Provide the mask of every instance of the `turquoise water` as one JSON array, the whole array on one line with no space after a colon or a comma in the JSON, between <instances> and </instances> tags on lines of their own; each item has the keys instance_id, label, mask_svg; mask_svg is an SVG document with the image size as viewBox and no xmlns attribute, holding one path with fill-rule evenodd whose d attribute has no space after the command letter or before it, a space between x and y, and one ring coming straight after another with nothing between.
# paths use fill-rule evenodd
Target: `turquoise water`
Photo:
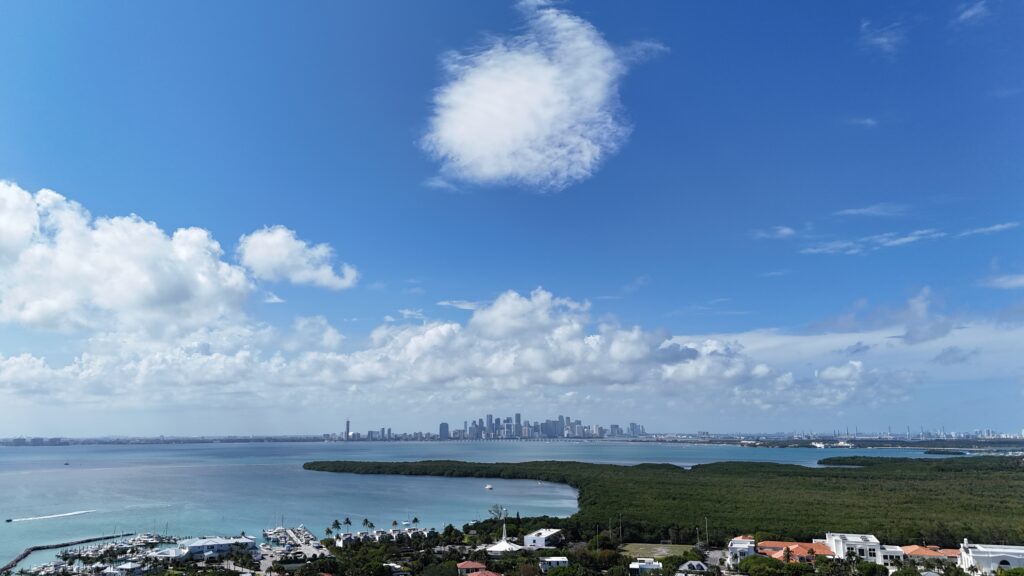
<instances>
[{"instance_id":1,"label":"turquoise water","mask_svg":"<svg viewBox=\"0 0 1024 576\"><path fill-rule=\"evenodd\" d=\"M304 471L300 464L310 460L331 459L400 461L426 459L455 459L473 461L571 460L613 463L665 462L684 466L726 460L765 461L813 465L821 458L834 455L922 456L920 450L776 449L670 444L607 442L476 442L207 444L135 446L0 447L0 518L35 518L81 512L73 515L0 524L0 565L30 545L66 541L118 532L165 532L176 535L255 534L284 522L290 526L302 523L318 534L334 520L349 516L357 527L365 516L382 529L417 516L423 526L460 525L485 516L487 508L501 503L513 514L567 516L576 510L576 492L565 486L527 481L333 474ZM53 554L45 552L32 556L25 564L47 562Z\"/></svg>"}]
</instances>

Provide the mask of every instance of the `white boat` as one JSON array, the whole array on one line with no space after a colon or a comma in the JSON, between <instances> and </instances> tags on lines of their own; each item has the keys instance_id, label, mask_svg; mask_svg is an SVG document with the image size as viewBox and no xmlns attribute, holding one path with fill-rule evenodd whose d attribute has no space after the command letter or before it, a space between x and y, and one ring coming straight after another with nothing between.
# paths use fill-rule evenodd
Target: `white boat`
<instances>
[{"instance_id":1,"label":"white boat","mask_svg":"<svg viewBox=\"0 0 1024 576\"><path fill-rule=\"evenodd\" d=\"M485 490L493 490L493 486L489 484L485 485Z\"/></svg>"}]
</instances>

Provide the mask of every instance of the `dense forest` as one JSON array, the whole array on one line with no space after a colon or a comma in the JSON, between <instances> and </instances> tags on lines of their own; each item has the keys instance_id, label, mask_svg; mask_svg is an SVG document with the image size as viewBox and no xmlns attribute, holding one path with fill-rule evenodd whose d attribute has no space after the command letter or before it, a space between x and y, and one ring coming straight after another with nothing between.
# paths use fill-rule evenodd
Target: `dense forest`
<instances>
[{"instance_id":1,"label":"dense forest","mask_svg":"<svg viewBox=\"0 0 1024 576\"><path fill-rule=\"evenodd\" d=\"M305 463L307 470L348 473L419 475L539 480L567 484L578 490L579 512L568 518L542 520L547 525L556 524L578 539L589 539L604 531L614 534L619 541L695 543L699 526L702 540L706 517L712 544L721 544L739 533L753 533L763 538L810 540L828 531L873 533L886 543L955 546L964 538L982 542L1024 544L1024 460L1017 457L985 457L927 459L848 457L825 459L821 468L768 463L729 462L700 465L688 469L666 464L617 465L551 461L518 463L471 463L455 461L383 462L326 461ZM523 517L523 530L540 523ZM515 513L515 502L501 502ZM476 529L494 530L485 523Z\"/></svg>"}]
</instances>

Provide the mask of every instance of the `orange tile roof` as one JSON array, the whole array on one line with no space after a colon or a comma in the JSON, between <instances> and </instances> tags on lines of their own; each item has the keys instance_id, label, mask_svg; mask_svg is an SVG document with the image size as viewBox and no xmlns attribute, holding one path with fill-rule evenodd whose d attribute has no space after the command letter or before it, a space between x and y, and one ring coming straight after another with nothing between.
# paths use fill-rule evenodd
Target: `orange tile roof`
<instances>
[{"instance_id":1,"label":"orange tile roof","mask_svg":"<svg viewBox=\"0 0 1024 576\"><path fill-rule=\"evenodd\" d=\"M901 547L905 555L919 557L941 557L945 556L936 550L926 547L918 545L910 545Z\"/></svg>"},{"instance_id":2,"label":"orange tile roof","mask_svg":"<svg viewBox=\"0 0 1024 576\"><path fill-rule=\"evenodd\" d=\"M764 549L759 549L759 552L763 554L770 552L769 556L781 560L785 559L786 551L789 550L790 562L799 562L801 558L823 555L826 556L833 556L832 550L826 545L822 543L807 543L772 541L767 541L758 545L759 547L763 544L766 545Z\"/></svg>"},{"instance_id":3,"label":"orange tile roof","mask_svg":"<svg viewBox=\"0 0 1024 576\"><path fill-rule=\"evenodd\" d=\"M502 574L485 570L481 570L483 571L472 572L467 576L505 576Z\"/></svg>"},{"instance_id":4,"label":"orange tile roof","mask_svg":"<svg viewBox=\"0 0 1024 576\"><path fill-rule=\"evenodd\" d=\"M478 562L472 561L464 561L457 564L457 569L486 569L486 565Z\"/></svg>"},{"instance_id":5,"label":"orange tile roof","mask_svg":"<svg viewBox=\"0 0 1024 576\"><path fill-rule=\"evenodd\" d=\"M949 558L959 558L960 554L960 548L947 549L949 548L941 548L937 551L941 554Z\"/></svg>"}]
</instances>

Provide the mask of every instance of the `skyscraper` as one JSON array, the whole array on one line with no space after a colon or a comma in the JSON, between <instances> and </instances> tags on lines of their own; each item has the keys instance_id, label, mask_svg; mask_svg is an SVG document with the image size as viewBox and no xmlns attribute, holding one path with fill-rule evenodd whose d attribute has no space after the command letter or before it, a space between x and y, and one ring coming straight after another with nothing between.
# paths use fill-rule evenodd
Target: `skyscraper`
<instances>
[{"instance_id":1,"label":"skyscraper","mask_svg":"<svg viewBox=\"0 0 1024 576\"><path fill-rule=\"evenodd\" d=\"M343 438L347 441L350 437L350 420L346 419L345 433L345 437Z\"/></svg>"},{"instance_id":2,"label":"skyscraper","mask_svg":"<svg viewBox=\"0 0 1024 576\"><path fill-rule=\"evenodd\" d=\"M450 439L449 424L446 422L441 422L439 428L439 436L441 440L446 440Z\"/></svg>"}]
</instances>

